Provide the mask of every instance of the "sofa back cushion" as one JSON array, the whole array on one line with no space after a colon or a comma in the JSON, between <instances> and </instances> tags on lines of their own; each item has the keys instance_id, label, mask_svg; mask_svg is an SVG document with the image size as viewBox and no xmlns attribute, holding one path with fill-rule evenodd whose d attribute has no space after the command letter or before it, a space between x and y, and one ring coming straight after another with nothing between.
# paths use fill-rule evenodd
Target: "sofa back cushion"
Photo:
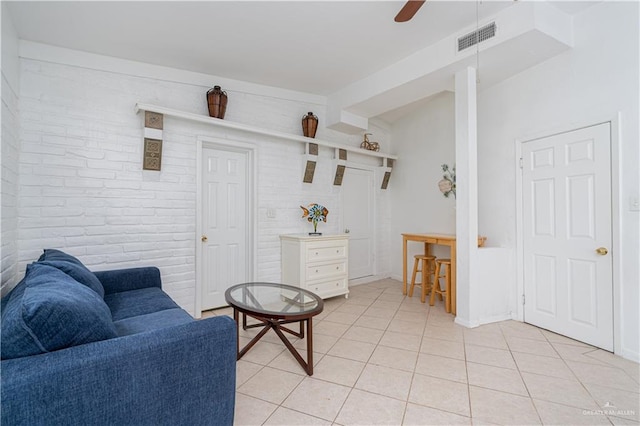
<instances>
[{"instance_id":1,"label":"sofa back cushion","mask_svg":"<svg viewBox=\"0 0 640 426\"><path fill-rule=\"evenodd\" d=\"M100 281L80 260L73 256L56 249L45 249L43 253L38 260L39 263L45 264L59 269L69 275L74 279L90 288L103 298L105 293L102 283Z\"/></svg>"},{"instance_id":2,"label":"sofa back cushion","mask_svg":"<svg viewBox=\"0 0 640 426\"><path fill-rule=\"evenodd\" d=\"M110 311L103 299L94 291L76 281L68 275L55 267L38 263L28 265L25 278L5 297L9 300L3 300L1 332L2 334L1 359L15 358L49 352L72 346L117 337Z\"/></svg>"}]
</instances>

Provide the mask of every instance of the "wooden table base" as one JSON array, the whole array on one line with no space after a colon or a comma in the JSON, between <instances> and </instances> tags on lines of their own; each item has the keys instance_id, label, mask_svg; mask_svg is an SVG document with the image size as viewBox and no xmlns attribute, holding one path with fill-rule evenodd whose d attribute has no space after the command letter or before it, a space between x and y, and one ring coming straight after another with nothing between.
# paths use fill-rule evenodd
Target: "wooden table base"
<instances>
[{"instance_id":1,"label":"wooden table base","mask_svg":"<svg viewBox=\"0 0 640 426\"><path fill-rule=\"evenodd\" d=\"M271 328L274 331L285 345L294 357L303 368L309 376L313 375L313 353L312 330L312 317L301 320L277 320L246 313L242 313L243 317L242 329L246 330L252 328L263 327L261 331L241 350L239 340L239 331L240 327L239 320L239 311L234 308L234 317L237 327L237 360L241 359ZM305 361L300 354L283 333L283 331L293 335L299 338L305 338L305 323L306 321L307 360ZM294 323L299 323L300 331L296 332L284 326L284 325ZM259 321L259 324L247 325L247 315Z\"/></svg>"},{"instance_id":2,"label":"wooden table base","mask_svg":"<svg viewBox=\"0 0 640 426\"><path fill-rule=\"evenodd\" d=\"M451 313L455 315L457 306L457 277L456 254L456 236L444 234L413 234L403 233L403 285L402 289L403 295L407 295L407 243L410 241L424 243L424 255L432 255L432 245L448 246L450 248L451 270L451 286L449 298ZM482 247L486 241L486 237L478 236L478 247Z\"/></svg>"}]
</instances>

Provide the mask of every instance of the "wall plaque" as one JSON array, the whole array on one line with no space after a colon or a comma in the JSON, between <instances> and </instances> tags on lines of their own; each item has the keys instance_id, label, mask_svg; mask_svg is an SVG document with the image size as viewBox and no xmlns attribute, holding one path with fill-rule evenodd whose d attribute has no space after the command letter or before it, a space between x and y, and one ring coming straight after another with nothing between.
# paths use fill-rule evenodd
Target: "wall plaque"
<instances>
[{"instance_id":1,"label":"wall plaque","mask_svg":"<svg viewBox=\"0 0 640 426\"><path fill-rule=\"evenodd\" d=\"M316 161L307 161L306 164L303 180L304 183L312 183L313 181L314 174L316 165Z\"/></svg>"},{"instance_id":2,"label":"wall plaque","mask_svg":"<svg viewBox=\"0 0 640 426\"><path fill-rule=\"evenodd\" d=\"M384 176L382 184L381 189L387 189L391 173L390 171L386 171L384 175Z\"/></svg>"},{"instance_id":3,"label":"wall plaque","mask_svg":"<svg viewBox=\"0 0 640 426\"><path fill-rule=\"evenodd\" d=\"M334 183L332 183L336 186L341 186L342 184L343 179L345 170L345 166L343 165L338 165L336 168L335 178L334 179Z\"/></svg>"},{"instance_id":4,"label":"wall plaque","mask_svg":"<svg viewBox=\"0 0 640 426\"><path fill-rule=\"evenodd\" d=\"M144 140L144 149L143 170L150 170L161 171L162 144L162 140L146 138Z\"/></svg>"},{"instance_id":5,"label":"wall plaque","mask_svg":"<svg viewBox=\"0 0 640 426\"><path fill-rule=\"evenodd\" d=\"M163 114L147 111L145 111L145 127L150 128L158 129L163 130Z\"/></svg>"}]
</instances>

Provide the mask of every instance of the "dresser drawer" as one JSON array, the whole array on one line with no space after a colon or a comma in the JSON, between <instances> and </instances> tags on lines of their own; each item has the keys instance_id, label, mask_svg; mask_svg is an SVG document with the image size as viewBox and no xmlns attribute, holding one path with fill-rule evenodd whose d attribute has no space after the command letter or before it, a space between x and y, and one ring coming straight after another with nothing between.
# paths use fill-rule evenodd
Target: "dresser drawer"
<instances>
[{"instance_id":1,"label":"dresser drawer","mask_svg":"<svg viewBox=\"0 0 640 426\"><path fill-rule=\"evenodd\" d=\"M338 262L319 265L307 265L306 272L306 281L314 281L332 277L337 276L345 275L347 271L347 266L346 261L342 262Z\"/></svg>"},{"instance_id":2,"label":"dresser drawer","mask_svg":"<svg viewBox=\"0 0 640 426\"><path fill-rule=\"evenodd\" d=\"M346 246L340 242L318 242L320 243L309 244L307 247L307 262L312 262L329 260L340 259L346 259L347 255Z\"/></svg>"},{"instance_id":3,"label":"dresser drawer","mask_svg":"<svg viewBox=\"0 0 640 426\"><path fill-rule=\"evenodd\" d=\"M318 283L309 284L307 289L312 292L322 297L331 296L337 294L344 294L347 287L347 279L336 279L334 280Z\"/></svg>"}]
</instances>

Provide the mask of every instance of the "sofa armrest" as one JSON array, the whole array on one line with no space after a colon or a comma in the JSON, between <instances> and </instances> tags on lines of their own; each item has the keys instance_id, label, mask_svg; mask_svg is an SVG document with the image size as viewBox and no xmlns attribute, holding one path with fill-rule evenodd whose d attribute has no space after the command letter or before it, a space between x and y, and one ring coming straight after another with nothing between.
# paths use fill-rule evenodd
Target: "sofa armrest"
<instances>
[{"instance_id":1,"label":"sofa armrest","mask_svg":"<svg viewBox=\"0 0 640 426\"><path fill-rule=\"evenodd\" d=\"M77 346L41 355L2 361L1 424L24 425L56 424L75 425L202 425L207 424L232 425L235 402L236 353L237 349L235 323L230 317L216 317L154 331Z\"/></svg>"},{"instance_id":2,"label":"sofa armrest","mask_svg":"<svg viewBox=\"0 0 640 426\"><path fill-rule=\"evenodd\" d=\"M116 293L121 292L151 287L156 287L161 288L161 278L159 269L155 267L142 267L140 268L132 268L116 270L100 271L94 273L103 285L106 294Z\"/></svg>"}]
</instances>

